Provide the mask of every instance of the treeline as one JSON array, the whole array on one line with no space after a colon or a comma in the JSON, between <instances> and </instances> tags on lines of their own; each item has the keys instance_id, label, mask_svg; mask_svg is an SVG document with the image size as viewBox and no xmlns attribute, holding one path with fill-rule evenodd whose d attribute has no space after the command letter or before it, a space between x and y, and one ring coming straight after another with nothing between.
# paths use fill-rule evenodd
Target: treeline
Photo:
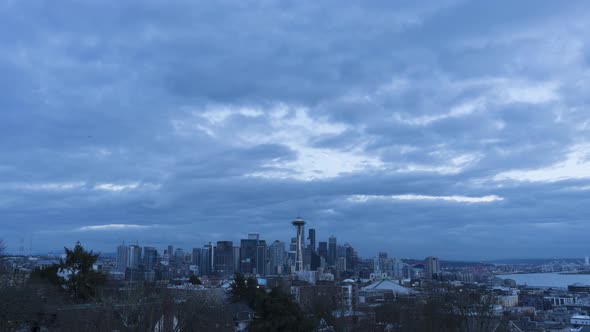
<instances>
[{"instance_id":1,"label":"treeline","mask_svg":"<svg viewBox=\"0 0 590 332\"><path fill-rule=\"evenodd\" d=\"M73 249L65 248L66 257L57 264L33 270L28 281L21 285L9 287L0 287L0 331L70 331L74 332L93 331L105 332L120 331L138 332L155 331L234 331L232 315L224 301L223 291L219 294L208 292L192 292L189 297L185 294L175 294L173 290L148 284L135 284L109 283L103 273L93 270L99 255L87 250L78 242ZM198 278L190 281L198 285ZM5 269L4 274L11 273Z\"/></svg>"}]
</instances>

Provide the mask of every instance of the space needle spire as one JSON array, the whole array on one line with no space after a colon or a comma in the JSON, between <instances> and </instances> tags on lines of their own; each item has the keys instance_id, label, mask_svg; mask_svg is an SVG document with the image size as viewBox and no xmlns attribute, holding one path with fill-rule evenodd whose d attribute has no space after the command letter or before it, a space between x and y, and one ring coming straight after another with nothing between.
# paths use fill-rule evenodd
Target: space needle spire
<instances>
[{"instance_id":1,"label":"space needle spire","mask_svg":"<svg viewBox=\"0 0 590 332\"><path fill-rule=\"evenodd\" d=\"M291 222L293 226L295 226L297 230L296 247L295 268L295 272L303 271L303 237L305 221L298 217L293 221Z\"/></svg>"}]
</instances>

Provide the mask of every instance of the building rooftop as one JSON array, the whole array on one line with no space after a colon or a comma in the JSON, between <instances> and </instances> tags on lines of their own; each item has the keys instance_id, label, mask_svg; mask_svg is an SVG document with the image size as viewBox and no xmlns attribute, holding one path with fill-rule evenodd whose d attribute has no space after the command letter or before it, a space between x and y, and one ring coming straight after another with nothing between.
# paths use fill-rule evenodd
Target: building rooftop
<instances>
[{"instance_id":1,"label":"building rooftop","mask_svg":"<svg viewBox=\"0 0 590 332\"><path fill-rule=\"evenodd\" d=\"M364 287L360 290L367 291L391 291L397 294L409 294L413 291L390 280L384 280L378 281Z\"/></svg>"}]
</instances>

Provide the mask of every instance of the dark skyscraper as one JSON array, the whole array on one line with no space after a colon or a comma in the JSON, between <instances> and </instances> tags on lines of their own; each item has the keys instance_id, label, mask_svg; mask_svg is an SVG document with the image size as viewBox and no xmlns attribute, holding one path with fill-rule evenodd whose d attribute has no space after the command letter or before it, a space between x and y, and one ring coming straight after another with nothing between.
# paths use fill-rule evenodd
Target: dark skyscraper
<instances>
[{"instance_id":1,"label":"dark skyscraper","mask_svg":"<svg viewBox=\"0 0 590 332\"><path fill-rule=\"evenodd\" d=\"M426 277L430 280L437 279L440 273L440 262L438 258L436 257L428 257L425 259Z\"/></svg>"},{"instance_id":2,"label":"dark skyscraper","mask_svg":"<svg viewBox=\"0 0 590 332\"><path fill-rule=\"evenodd\" d=\"M195 265L199 267L200 270L201 257L202 253L200 252L202 251L201 248L193 248L192 253L192 265Z\"/></svg>"},{"instance_id":3,"label":"dark skyscraper","mask_svg":"<svg viewBox=\"0 0 590 332\"><path fill-rule=\"evenodd\" d=\"M337 240L335 236L331 236L329 239L328 250L328 257L327 261L328 265L332 266L335 264L337 256Z\"/></svg>"},{"instance_id":4,"label":"dark skyscraper","mask_svg":"<svg viewBox=\"0 0 590 332\"><path fill-rule=\"evenodd\" d=\"M260 275L266 275L267 271L266 270L267 260L268 262L267 255L267 248L266 243L263 239L258 242L256 254L256 273Z\"/></svg>"},{"instance_id":5,"label":"dark skyscraper","mask_svg":"<svg viewBox=\"0 0 590 332\"><path fill-rule=\"evenodd\" d=\"M211 266L212 262L211 258L213 251L213 249L211 243L205 245L202 250L201 253L201 264L199 268L201 276L202 275L209 275L211 272Z\"/></svg>"},{"instance_id":6,"label":"dark skyscraper","mask_svg":"<svg viewBox=\"0 0 590 332\"><path fill-rule=\"evenodd\" d=\"M156 248L152 247L144 247L143 252L143 264L145 271L149 271L153 270L156 266L157 262L157 252Z\"/></svg>"},{"instance_id":7,"label":"dark skyscraper","mask_svg":"<svg viewBox=\"0 0 590 332\"><path fill-rule=\"evenodd\" d=\"M168 258L168 261L171 262L173 261L173 247L172 245L168 245L166 253Z\"/></svg>"},{"instance_id":8,"label":"dark skyscraper","mask_svg":"<svg viewBox=\"0 0 590 332\"><path fill-rule=\"evenodd\" d=\"M327 242L323 242L323 241L318 243L318 255L323 258L327 261L328 257L328 249Z\"/></svg>"},{"instance_id":9,"label":"dark skyscraper","mask_svg":"<svg viewBox=\"0 0 590 332\"><path fill-rule=\"evenodd\" d=\"M137 245L132 245L127 247L127 267L133 269L137 269L141 263L141 253L142 249L141 246Z\"/></svg>"},{"instance_id":10,"label":"dark skyscraper","mask_svg":"<svg viewBox=\"0 0 590 332\"><path fill-rule=\"evenodd\" d=\"M345 249L345 269L349 271L352 271L354 267L354 250L352 246L351 247L348 243L344 245Z\"/></svg>"},{"instance_id":11,"label":"dark skyscraper","mask_svg":"<svg viewBox=\"0 0 590 332\"><path fill-rule=\"evenodd\" d=\"M123 244L119 246L118 245L117 249L116 270L120 272L125 272L127 266L128 260L127 256L128 254L127 248L128 247Z\"/></svg>"},{"instance_id":12,"label":"dark skyscraper","mask_svg":"<svg viewBox=\"0 0 590 332\"><path fill-rule=\"evenodd\" d=\"M268 252L270 264L270 269L269 274L280 274L284 273L285 251L285 243L275 240L269 247Z\"/></svg>"},{"instance_id":13,"label":"dark skyscraper","mask_svg":"<svg viewBox=\"0 0 590 332\"><path fill-rule=\"evenodd\" d=\"M315 251L316 249L316 233L315 229L311 228L308 231L308 235L309 245L312 251Z\"/></svg>"},{"instance_id":14,"label":"dark skyscraper","mask_svg":"<svg viewBox=\"0 0 590 332\"><path fill-rule=\"evenodd\" d=\"M247 274L253 273L253 271L256 267L256 254L258 242L258 239L242 239L240 243L240 269L242 273Z\"/></svg>"},{"instance_id":15,"label":"dark skyscraper","mask_svg":"<svg viewBox=\"0 0 590 332\"><path fill-rule=\"evenodd\" d=\"M178 268L182 266L184 262L184 250L180 248L176 248L174 252L173 258L171 258L170 263L170 265L172 265Z\"/></svg>"},{"instance_id":16,"label":"dark skyscraper","mask_svg":"<svg viewBox=\"0 0 590 332\"><path fill-rule=\"evenodd\" d=\"M319 254L315 251L311 251L310 254L310 270L313 271L317 271L321 264L321 262Z\"/></svg>"},{"instance_id":17,"label":"dark skyscraper","mask_svg":"<svg viewBox=\"0 0 590 332\"><path fill-rule=\"evenodd\" d=\"M234 274L233 241L218 241L215 252L215 259L214 263L215 267L215 273L219 276L223 277L226 276L230 276Z\"/></svg>"}]
</instances>

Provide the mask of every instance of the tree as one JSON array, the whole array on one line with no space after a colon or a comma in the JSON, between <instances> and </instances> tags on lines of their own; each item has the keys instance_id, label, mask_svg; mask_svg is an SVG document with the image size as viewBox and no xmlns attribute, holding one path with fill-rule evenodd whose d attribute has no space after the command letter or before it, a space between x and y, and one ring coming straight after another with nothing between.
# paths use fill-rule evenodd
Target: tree
<instances>
[{"instance_id":1,"label":"tree","mask_svg":"<svg viewBox=\"0 0 590 332\"><path fill-rule=\"evenodd\" d=\"M102 273L94 270L93 266L98 259L99 255L92 252L94 251L86 251L78 241L73 249L65 248L66 258L59 263L42 269L35 269L31 274L32 281L47 282L64 289L69 298L76 302L83 302L97 297L97 288L103 285L106 280L106 276Z\"/></svg>"},{"instance_id":2,"label":"tree","mask_svg":"<svg viewBox=\"0 0 590 332\"><path fill-rule=\"evenodd\" d=\"M64 278L64 284L67 288L70 295L75 301L82 301L94 298L97 294L97 287L103 285L106 279L104 274L93 269L93 265L98 260L99 254L94 254L93 251L86 251L78 241L73 249L65 248L66 256L65 260L60 263L60 269L67 274Z\"/></svg>"},{"instance_id":3,"label":"tree","mask_svg":"<svg viewBox=\"0 0 590 332\"><path fill-rule=\"evenodd\" d=\"M202 281L196 276L195 275L191 275L188 281L193 285L202 285Z\"/></svg>"},{"instance_id":4,"label":"tree","mask_svg":"<svg viewBox=\"0 0 590 332\"><path fill-rule=\"evenodd\" d=\"M288 294L284 294L279 288L273 288L270 293L262 292L263 296L258 297L256 302L256 316L247 329L252 332L266 332L277 331L300 332L313 330L313 322L307 319L298 304L293 301Z\"/></svg>"},{"instance_id":5,"label":"tree","mask_svg":"<svg viewBox=\"0 0 590 332\"><path fill-rule=\"evenodd\" d=\"M292 300L289 294L285 294L277 287L268 292L258 286L257 280L253 277L245 278L242 274L236 273L232 286L231 293L233 302L242 302L247 304L255 313L255 318L249 326L248 330L254 332L286 331L290 332L311 331L313 327L313 322L306 318L299 305Z\"/></svg>"},{"instance_id":6,"label":"tree","mask_svg":"<svg viewBox=\"0 0 590 332\"><path fill-rule=\"evenodd\" d=\"M230 308L225 302L225 295L222 290L213 288L198 292L186 298L186 300L176 303L176 316L178 320L179 331L188 332L211 331L218 331L233 330L234 322Z\"/></svg>"},{"instance_id":7,"label":"tree","mask_svg":"<svg viewBox=\"0 0 590 332\"><path fill-rule=\"evenodd\" d=\"M259 294L265 292L260 288L255 277L250 276L246 279L241 273L236 273L233 280L231 290L231 295L232 302L241 302L246 303L249 307L254 308L256 303L256 299Z\"/></svg>"}]
</instances>

